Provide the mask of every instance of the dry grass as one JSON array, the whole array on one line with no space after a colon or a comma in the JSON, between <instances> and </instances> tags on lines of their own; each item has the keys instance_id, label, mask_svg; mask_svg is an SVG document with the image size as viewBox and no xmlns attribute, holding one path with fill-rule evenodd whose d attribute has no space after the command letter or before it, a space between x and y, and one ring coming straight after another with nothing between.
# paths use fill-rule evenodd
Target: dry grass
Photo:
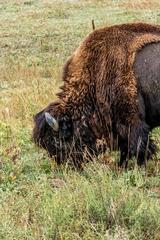
<instances>
[{"instance_id":1,"label":"dry grass","mask_svg":"<svg viewBox=\"0 0 160 240\"><path fill-rule=\"evenodd\" d=\"M146 0L142 0L130 1L124 0L124 1L122 0L120 4L120 6L122 6L128 9L142 10L146 9L144 10L148 10L159 11L160 7L160 2L157 0L150 1Z\"/></svg>"}]
</instances>

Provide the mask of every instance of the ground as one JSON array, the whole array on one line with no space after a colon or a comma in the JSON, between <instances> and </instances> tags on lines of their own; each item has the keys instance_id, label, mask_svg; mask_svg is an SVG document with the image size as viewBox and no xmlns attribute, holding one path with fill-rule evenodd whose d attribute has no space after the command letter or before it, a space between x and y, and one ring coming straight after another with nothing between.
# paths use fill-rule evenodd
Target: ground
<instances>
[{"instance_id":1,"label":"ground","mask_svg":"<svg viewBox=\"0 0 160 240\"><path fill-rule=\"evenodd\" d=\"M160 240L160 150L154 160L148 162L147 167L139 169L133 161L127 171L117 169L118 153L107 154L86 165L83 171L79 172L65 165L58 167L50 160L45 152L35 147L31 140L31 135L33 124L32 116L56 98L56 93L61 83L61 75L62 67L68 57L88 33L92 31L92 18L96 28L112 24L142 21L152 23L160 23L160 4L158 0L151 1L147 0L124 1L118 0L97 1L91 0L66 0L62 1L46 0L39 1L35 0L5 0L0 2L0 240L49 240L58 239L77 240L81 239L88 240L94 239L103 240ZM160 146L160 130L156 129L151 135Z\"/></svg>"}]
</instances>

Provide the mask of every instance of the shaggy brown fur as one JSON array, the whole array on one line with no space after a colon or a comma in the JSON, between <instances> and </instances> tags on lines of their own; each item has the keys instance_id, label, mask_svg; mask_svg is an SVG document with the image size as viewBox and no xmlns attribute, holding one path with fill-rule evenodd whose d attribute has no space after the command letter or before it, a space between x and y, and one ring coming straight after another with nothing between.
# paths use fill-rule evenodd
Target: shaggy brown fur
<instances>
[{"instance_id":1,"label":"shaggy brown fur","mask_svg":"<svg viewBox=\"0 0 160 240\"><path fill-rule=\"evenodd\" d=\"M82 133L84 131L84 143L86 138L86 129L88 131L87 136L91 136L91 142L95 145L96 140L104 138L109 148L118 143L118 147L121 151L121 165L126 158L137 154L137 148L139 148L140 154L140 162L143 162L142 157L145 153L146 145L149 144L149 151L154 153L154 147L151 141L147 143L148 134L149 130L147 128L139 110L137 80L133 71L133 66L137 51L147 44L160 41L160 26L141 23L126 24L107 27L93 31L80 45L67 62L64 68L63 75L64 85L61 92L58 95L58 102L52 104L40 113L35 116L35 125L33 137L35 142L47 149L52 156L52 146L56 143L51 143L53 138L51 136L46 139L51 133L51 129L42 127L42 118L44 121L44 116L40 119L40 115L47 111L59 119L63 116L67 115L71 122L72 130L71 136L66 141L69 147L71 147L71 138L83 138ZM96 148L86 142L85 144L90 148ZM146 135L143 140L143 136L146 130ZM141 139L140 145L138 146L139 139Z\"/></svg>"}]
</instances>

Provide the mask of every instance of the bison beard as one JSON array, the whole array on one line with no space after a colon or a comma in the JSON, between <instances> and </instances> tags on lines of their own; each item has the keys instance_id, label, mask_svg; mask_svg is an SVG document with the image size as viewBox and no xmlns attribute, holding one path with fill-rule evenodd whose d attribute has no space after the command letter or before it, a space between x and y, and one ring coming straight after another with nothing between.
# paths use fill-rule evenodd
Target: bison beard
<instances>
[{"instance_id":1,"label":"bison beard","mask_svg":"<svg viewBox=\"0 0 160 240\"><path fill-rule=\"evenodd\" d=\"M33 138L36 144L46 149L51 157L54 156L58 164L72 158L75 165L79 167L84 160L83 153L87 150L88 156L97 155L107 149L105 148L113 149L118 147L120 151L120 166L124 165L127 166L127 160L133 156L136 156L138 164L142 164L156 152L156 147L152 139L150 139L149 132L155 127L160 125L160 42L160 27L156 25L152 25L140 23L134 24L126 24L109 27L93 31L80 45L67 62L64 68L63 77L64 84L61 91L58 95L58 101L51 104L35 116L34 120L35 124L33 132ZM106 141L102 148L97 148L97 141L102 139Z\"/></svg>"}]
</instances>

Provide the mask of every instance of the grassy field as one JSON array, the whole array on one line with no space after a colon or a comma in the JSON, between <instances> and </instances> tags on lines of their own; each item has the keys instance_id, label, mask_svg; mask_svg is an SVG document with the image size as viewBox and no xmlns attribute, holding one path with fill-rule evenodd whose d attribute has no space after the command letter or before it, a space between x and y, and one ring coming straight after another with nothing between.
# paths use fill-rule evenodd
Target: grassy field
<instances>
[{"instance_id":1,"label":"grassy field","mask_svg":"<svg viewBox=\"0 0 160 240\"><path fill-rule=\"evenodd\" d=\"M2 0L0 4L0 240L81 240L160 240L160 151L154 160L149 162L146 169L139 169L135 167L127 171L117 170L114 164L115 156L105 156L111 164L105 165L101 159L86 165L82 173L71 169L66 166L57 167L54 162L49 160L45 152L35 147L31 140L31 134L33 125L32 116L56 98L56 93L61 83L61 73L62 67L68 57L88 33L92 31L91 19L94 19L96 28L103 26L126 22L133 22L142 21L160 24L160 2L156 0L151 1L145 0L126 1L116 0L97 1L93 0L61 0ZM160 146L160 132L157 128L152 135Z\"/></svg>"}]
</instances>

